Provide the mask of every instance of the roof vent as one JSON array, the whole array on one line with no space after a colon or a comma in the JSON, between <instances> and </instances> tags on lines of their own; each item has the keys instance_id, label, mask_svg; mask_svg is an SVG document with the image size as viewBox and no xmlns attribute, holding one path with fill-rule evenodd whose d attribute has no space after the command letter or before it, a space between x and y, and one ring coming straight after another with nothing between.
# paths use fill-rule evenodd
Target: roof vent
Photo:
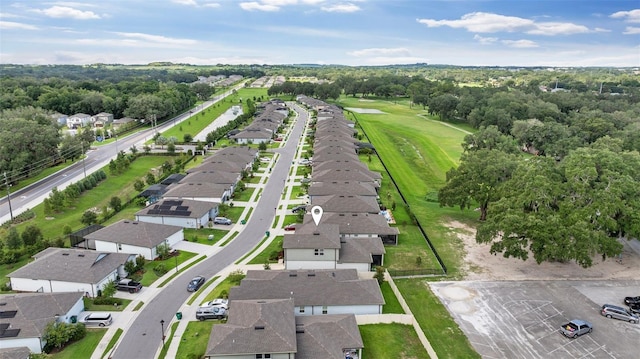
<instances>
[{"instance_id":1,"label":"roof vent","mask_svg":"<svg viewBox=\"0 0 640 359\"><path fill-rule=\"evenodd\" d=\"M316 230L316 231L313 232L313 235L320 235L320 232Z\"/></svg>"},{"instance_id":2,"label":"roof vent","mask_svg":"<svg viewBox=\"0 0 640 359\"><path fill-rule=\"evenodd\" d=\"M78 254L78 257L83 257L86 255L82 254Z\"/></svg>"},{"instance_id":3,"label":"roof vent","mask_svg":"<svg viewBox=\"0 0 640 359\"><path fill-rule=\"evenodd\" d=\"M63 256L69 256L69 253L62 253Z\"/></svg>"},{"instance_id":4,"label":"roof vent","mask_svg":"<svg viewBox=\"0 0 640 359\"><path fill-rule=\"evenodd\" d=\"M266 328L263 326L255 326L254 329L257 330L263 330Z\"/></svg>"},{"instance_id":5,"label":"roof vent","mask_svg":"<svg viewBox=\"0 0 640 359\"><path fill-rule=\"evenodd\" d=\"M315 275L315 272L309 272L308 275L308 277L315 277L316 273Z\"/></svg>"},{"instance_id":6,"label":"roof vent","mask_svg":"<svg viewBox=\"0 0 640 359\"><path fill-rule=\"evenodd\" d=\"M293 272L294 273L289 273L289 277L297 277L297 273Z\"/></svg>"},{"instance_id":7,"label":"roof vent","mask_svg":"<svg viewBox=\"0 0 640 359\"><path fill-rule=\"evenodd\" d=\"M298 327L297 325L296 329L296 333L299 334L305 333L304 327L300 327L302 326Z\"/></svg>"}]
</instances>

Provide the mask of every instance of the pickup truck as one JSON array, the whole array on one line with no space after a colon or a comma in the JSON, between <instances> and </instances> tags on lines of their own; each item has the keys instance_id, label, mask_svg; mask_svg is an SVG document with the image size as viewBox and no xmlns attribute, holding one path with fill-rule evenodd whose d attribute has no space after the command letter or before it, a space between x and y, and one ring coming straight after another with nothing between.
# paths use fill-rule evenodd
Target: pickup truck
<instances>
[{"instance_id":1,"label":"pickup truck","mask_svg":"<svg viewBox=\"0 0 640 359\"><path fill-rule=\"evenodd\" d=\"M581 335L592 332L593 328L592 323L582 320L575 319L567 323L563 324L560 328L560 332L567 337L572 338L576 338Z\"/></svg>"},{"instance_id":2,"label":"pickup truck","mask_svg":"<svg viewBox=\"0 0 640 359\"><path fill-rule=\"evenodd\" d=\"M121 279L116 285L117 289L123 291L127 291L130 293L134 293L138 292L142 289L142 285L138 282L134 281L131 279Z\"/></svg>"}]
</instances>

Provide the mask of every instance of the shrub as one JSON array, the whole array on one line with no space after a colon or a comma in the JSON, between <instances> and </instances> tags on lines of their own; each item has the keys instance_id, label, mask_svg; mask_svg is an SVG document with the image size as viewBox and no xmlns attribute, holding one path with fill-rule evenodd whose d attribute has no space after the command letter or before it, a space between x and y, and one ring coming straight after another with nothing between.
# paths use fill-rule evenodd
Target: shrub
<instances>
[{"instance_id":1,"label":"shrub","mask_svg":"<svg viewBox=\"0 0 640 359\"><path fill-rule=\"evenodd\" d=\"M112 305L116 304L117 305L122 305L122 299L113 297L98 296L93 299L93 304L96 305Z\"/></svg>"},{"instance_id":2,"label":"shrub","mask_svg":"<svg viewBox=\"0 0 640 359\"><path fill-rule=\"evenodd\" d=\"M156 275L160 277L167 273L168 271L164 263L160 263L154 267L153 270Z\"/></svg>"},{"instance_id":3,"label":"shrub","mask_svg":"<svg viewBox=\"0 0 640 359\"><path fill-rule=\"evenodd\" d=\"M239 269L232 272L228 275L229 280L233 283L239 285L242 279L246 276L242 270Z\"/></svg>"}]
</instances>

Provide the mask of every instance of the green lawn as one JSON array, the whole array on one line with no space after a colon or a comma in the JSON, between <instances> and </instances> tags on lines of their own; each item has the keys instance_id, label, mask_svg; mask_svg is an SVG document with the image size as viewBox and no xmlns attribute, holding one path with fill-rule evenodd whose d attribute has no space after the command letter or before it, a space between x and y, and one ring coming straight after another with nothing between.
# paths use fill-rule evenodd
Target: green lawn
<instances>
[{"instance_id":1,"label":"green lawn","mask_svg":"<svg viewBox=\"0 0 640 359\"><path fill-rule=\"evenodd\" d=\"M383 307L383 314L405 314L405 313L400 304L397 298L391 288L390 284L386 281L381 284L381 291L383 295L385 301L385 305Z\"/></svg>"},{"instance_id":2,"label":"green lawn","mask_svg":"<svg viewBox=\"0 0 640 359\"><path fill-rule=\"evenodd\" d=\"M238 104L238 102L229 102L221 101L197 113L192 114L189 118L163 132L161 135L167 138L174 137L178 138L178 142L183 142L184 135L189 133L192 137L197 135L222 114L228 110L232 106Z\"/></svg>"},{"instance_id":3,"label":"green lawn","mask_svg":"<svg viewBox=\"0 0 640 359\"><path fill-rule=\"evenodd\" d=\"M237 284L234 283L227 277L214 288L205 298L200 304L213 300L217 298L228 298L229 289Z\"/></svg>"},{"instance_id":4,"label":"green lawn","mask_svg":"<svg viewBox=\"0 0 640 359\"><path fill-rule=\"evenodd\" d=\"M207 320L205 321L193 321L189 322L181 339L177 352L176 358L190 359L203 357L207 349L208 341L213 325L221 323L221 320Z\"/></svg>"},{"instance_id":5,"label":"green lawn","mask_svg":"<svg viewBox=\"0 0 640 359\"><path fill-rule=\"evenodd\" d=\"M82 339L67 346L61 351L48 355L47 358L56 359L67 359L90 358L100 341L107 331L107 329L87 329L86 336Z\"/></svg>"},{"instance_id":6,"label":"green lawn","mask_svg":"<svg viewBox=\"0 0 640 359\"><path fill-rule=\"evenodd\" d=\"M130 304L132 300L125 299L121 299L122 305L115 306L113 305L97 305L93 304L93 298L83 298L85 309L87 311L122 311Z\"/></svg>"},{"instance_id":7,"label":"green lawn","mask_svg":"<svg viewBox=\"0 0 640 359\"><path fill-rule=\"evenodd\" d=\"M196 229L188 228L184 228L184 236L185 240L192 242L196 242L202 244L212 245L216 243L228 233L228 231L224 230L206 228ZM208 239L211 234L213 237L212 239Z\"/></svg>"},{"instance_id":8,"label":"green lawn","mask_svg":"<svg viewBox=\"0 0 640 359\"><path fill-rule=\"evenodd\" d=\"M120 175L113 175L109 174L108 167L102 168L107 174L107 178L92 189L83 193L81 197L74 203L73 207L65 209L63 212L57 213L47 217L44 213L44 204L39 204L33 209L36 214L35 218L15 226L20 233L27 225L37 225L47 239L53 239L63 236L63 228L68 224L74 231L86 227L80 221L83 213L90 208L96 208L99 210L108 205L111 197L116 195L120 197L123 203L138 194L133 187L135 180L143 178L150 168L158 168L166 161L172 161L172 157L168 156L141 156L132 162L129 170Z\"/></svg>"},{"instance_id":9,"label":"green lawn","mask_svg":"<svg viewBox=\"0 0 640 359\"><path fill-rule=\"evenodd\" d=\"M113 348L122 334L123 334L123 330L119 327L116 331L116 332L109 342L103 353L102 357L100 358L104 358Z\"/></svg>"},{"instance_id":10,"label":"green lawn","mask_svg":"<svg viewBox=\"0 0 640 359\"><path fill-rule=\"evenodd\" d=\"M159 265L164 265L168 272L175 271L176 265L182 263L195 256L197 254L190 252L184 251L180 251L179 255L165 260L147 261L144 266L144 273L140 282L144 286L148 286L155 282L159 278L153 269L155 267Z\"/></svg>"},{"instance_id":11,"label":"green lawn","mask_svg":"<svg viewBox=\"0 0 640 359\"><path fill-rule=\"evenodd\" d=\"M246 187L245 189L241 191L235 192L233 196L233 200L238 201L249 201L251 197L256 189L257 188L251 187Z\"/></svg>"},{"instance_id":12,"label":"green lawn","mask_svg":"<svg viewBox=\"0 0 640 359\"><path fill-rule=\"evenodd\" d=\"M410 308L414 316L440 359L477 358L481 358L471 346L467 338L452 318L445 307L431 291L424 279L398 279L394 281Z\"/></svg>"},{"instance_id":13,"label":"green lawn","mask_svg":"<svg viewBox=\"0 0 640 359\"><path fill-rule=\"evenodd\" d=\"M271 253L275 251L280 252L282 249L283 240L284 236L276 236L272 241L263 251L251 260L248 264L264 264L268 262L273 263L278 263L275 261L269 260Z\"/></svg>"},{"instance_id":14,"label":"green lawn","mask_svg":"<svg viewBox=\"0 0 640 359\"><path fill-rule=\"evenodd\" d=\"M391 358L414 359L420 359L429 358L428 354L421 343L413 327L409 325L399 324L385 324L363 325L359 326L364 345L364 349L362 355L362 359L384 359ZM467 357L458 357L462 359Z\"/></svg>"}]
</instances>

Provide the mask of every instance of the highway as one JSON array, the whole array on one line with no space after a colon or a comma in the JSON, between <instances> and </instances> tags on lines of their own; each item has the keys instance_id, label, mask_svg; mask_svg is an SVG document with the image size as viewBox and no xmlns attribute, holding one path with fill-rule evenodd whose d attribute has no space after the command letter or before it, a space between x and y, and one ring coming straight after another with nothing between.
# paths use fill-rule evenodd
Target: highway
<instances>
[{"instance_id":1,"label":"highway","mask_svg":"<svg viewBox=\"0 0 640 359\"><path fill-rule=\"evenodd\" d=\"M61 190L107 165L111 159L114 159L119 151L128 151L134 144L140 151L145 142L153 137L155 131L162 132L183 121L232 94L233 90L244 86L244 82L198 106L194 110L188 111L164 122L155 129L149 129L118 139L114 142L93 148L87 152L85 159L78 162L38 182L10 194L11 212L9 206L9 201L5 189L0 200L0 224L10 221L12 212L14 217L23 212L38 205L48 196L54 187Z\"/></svg>"},{"instance_id":2,"label":"highway","mask_svg":"<svg viewBox=\"0 0 640 359\"><path fill-rule=\"evenodd\" d=\"M300 114L289 135L289 139L284 146L274 151L280 154L273 170L269 177L258 203L254 209L244 228L239 235L219 252L187 270L183 272L160 292L153 300L145 305L124 335L112 358L120 359L141 358L153 358L162 343L159 322L164 319L167 324L192 293L186 291L186 284L191 278L201 274L210 279L223 269L245 255L263 239L266 231L270 229L275 214L273 209L278 206L288 173L307 120L307 112L297 107L293 107Z\"/></svg>"}]
</instances>

